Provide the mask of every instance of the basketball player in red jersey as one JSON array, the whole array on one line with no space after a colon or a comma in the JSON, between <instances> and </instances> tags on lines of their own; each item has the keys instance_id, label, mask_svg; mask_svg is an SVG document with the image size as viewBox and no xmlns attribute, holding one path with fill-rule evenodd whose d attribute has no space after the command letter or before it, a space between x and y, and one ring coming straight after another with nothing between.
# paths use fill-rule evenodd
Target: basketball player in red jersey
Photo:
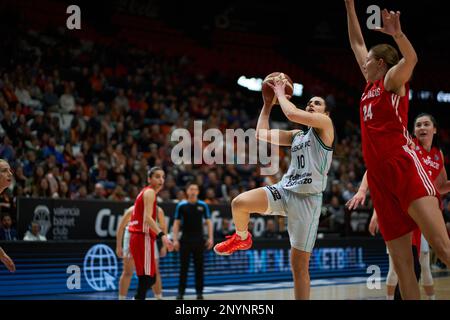
<instances>
[{"instance_id":1,"label":"basketball player in red jersey","mask_svg":"<svg viewBox=\"0 0 450 320\"><path fill-rule=\"evenodd\" d=\"M447 174L444 165L444 157L442 152L439 147L437 132L437 122L433 116L426 113L421 113L415 118L414 125L414 150L421 161L423 167L433 182L438 193L442 195L446 193L450 192L450 181L447 180ZM412 244L420 254L417 258L417 264L420 264L421 271L420 276L427 297L430 301L435 299L433 281L430 268L429 247L427 242L423 237L418 227L413 233ZM348 201L347 206L352 209L364 204L367 191L368 190L366 174L358 191L352 199ZM390 256L389 271L386 281L387 293L387 299L393 299L395 290L398 280L397 275L393 267L392 260ZM378 218L375 209L369 227L369 232L374 236L378 230Z\"/></svg>"},{"instance_id":2,"label":"basketball player in red jersey","mask_svg":"<svg viewBox=\"0 0 450 320\"><path fill-rule=\"evenodd\" d=\"M450 266L450 241L439 205L435 188L421 164L415 152L411 149L412 141L407 130L407 125L409 94L409 82L418 59L415 50L401 29L400 20L400 12L389 12L385 9L382 13L383 26L375 29L391 36L398 46L403 57L399 59L397 51L394 47L384 44L375 46L368 51L357 18L353 0L345 0L347 15L349 39L356 59L367 82L361 100L360 109L362 144L363 154L367 170L367 179L375 209L378 214L379 228L388 248L398 275L401 292L403 299L420 299L419 287L414 274L411 246L411 232L419 226L425 237L436 251L437 256L446 264Z\"/></svg>"},{"instance_id":3,"label":"basketball player in red jersey","mask_svg":"<svg viewBox=\"0 0 450 320\"><path fill-rule=\"evenodd\" d=\"M156 204L156 194L163 188L165 176L164 171L158 167L153 167L148 172L148 186L141 190L135 201L134 206L129 225L130 239L130 250L135 263L135 267L138 278L138 288L134 299L145 300L147 291L153 286L156 281L155 247L154 243L157 238L160 238L169 251L173 251L173 244L159 227L156 222L157 207Z\"/></svg>"}]
</instances>

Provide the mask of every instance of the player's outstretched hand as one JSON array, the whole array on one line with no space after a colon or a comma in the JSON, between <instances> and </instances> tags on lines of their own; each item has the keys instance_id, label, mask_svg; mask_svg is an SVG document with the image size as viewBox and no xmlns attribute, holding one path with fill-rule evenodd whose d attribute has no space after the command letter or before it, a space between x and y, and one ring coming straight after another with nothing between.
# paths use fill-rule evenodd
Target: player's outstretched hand
<instances>
[{"instance_id":1,"label":"player's outstretched hand","mask_svg":"<svg viewBox=\"0 0 450 320\"><path fill-rule=\"evenodd\" d=\"M359 205L360 206L364 205L366 197L366 192L358 190L358 191L346 204L347 208L350 210L356 209Z\"/></svg>"},{"instance_id":2,"label":"player's outstretched hand","mask_svg":"<svg viewBox=\"0 0 450 320\"><path fill-rule=\"evenodd\" d=\"M383 25L384 26L375 28L376 31L379 31L389 35L394 36L398 35L402 33L400 22L400 11L389 11L385 8L382 12L382 19Z\"/></svg>"},{"instance_id":3,"label":"player's outstretched hand","mask_svg":"<svg viewBox=\"0 0 450 320\"><path fill-rule=\"evenodd\" d=\"M10 272L15 272L16 268L14 263L12 259L6 254L4 254L0 259L4 265L5 265Z\"/></svg>"},{"instance_id":4,"label":"player's outstretched hand","mask_svg":"<svg viewBox=\"0 0 450 320\"><path fill-rule=\"evenodd\" d=\"M279 97L286 96L285 89L287 79L286 81L277 78L274 80L274 84L267 82L268 85L273 89L276 96Z\"/></svg>"}]
</instances>

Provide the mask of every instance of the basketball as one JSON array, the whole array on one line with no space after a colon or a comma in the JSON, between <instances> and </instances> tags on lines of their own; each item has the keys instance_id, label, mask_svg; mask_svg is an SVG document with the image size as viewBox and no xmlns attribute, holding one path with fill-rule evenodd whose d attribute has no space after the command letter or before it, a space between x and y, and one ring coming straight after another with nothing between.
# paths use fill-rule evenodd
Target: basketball
<instances>
[{"instance_id":1,"label":"basketball","mask_svg":"<svg viewBox=\"0 0 450 320\"><path fill-rule=\"evenodd\" d=\"M293 92L293 82L291 78L287 75L285 73L279 72L273 72L265 77L265 78L262 85L262 89L263 95L265 100L270 101L274 104L278 104L278 102L273 90L268 84L268 83L275 84L275 80L281 79L282 80L286 82L285 92L289 100L292 96Z\"/></svg>"}]
</instances>

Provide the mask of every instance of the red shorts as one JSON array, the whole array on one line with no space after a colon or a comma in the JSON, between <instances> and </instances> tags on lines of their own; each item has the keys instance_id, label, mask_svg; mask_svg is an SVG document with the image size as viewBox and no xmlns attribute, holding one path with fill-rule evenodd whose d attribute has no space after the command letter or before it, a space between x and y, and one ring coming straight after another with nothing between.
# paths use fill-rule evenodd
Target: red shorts
<instances>
[{"instance_id":1,"label":"red shorts","mask_svg":"<svg viewBox=\"0 0 450 320\"><path fill-rule=\"evenodd\" d=\"M433 184L426 173L414 151L407 148L396 155L372 167L368 168L367 173L368 183L372 200L378 215L378 219L380 231L385 241L389 241L400 237L412 231L418 227L408 213L408 209L412 201L427 196L436 196L436 191Z\"/></svg>"},{"instance_id":2,"label":"red shorts","mask_svg":"<svg viewBox=\"0 0 450 320\"><path fill-rule=\"evenodd\" d=\"M417 247L418 253L420 257L421 247L421 242L422 234L419 228L417 228L413 231L412 240L412 245Z\"/></svg>"},{"instance_id":3,"label":"red shorts","mask_svg":"<svg viewBox=\"0 0 450 320\"><path fill-rule=\"evenodd\" d=\"M136 274L139 276L147 275L150 276L154 276L156 271L155 267L155 263L154 240L149 234L139 233L131 233L130 240L130 251L135 263Z\"/></svg>"}]
</instances>

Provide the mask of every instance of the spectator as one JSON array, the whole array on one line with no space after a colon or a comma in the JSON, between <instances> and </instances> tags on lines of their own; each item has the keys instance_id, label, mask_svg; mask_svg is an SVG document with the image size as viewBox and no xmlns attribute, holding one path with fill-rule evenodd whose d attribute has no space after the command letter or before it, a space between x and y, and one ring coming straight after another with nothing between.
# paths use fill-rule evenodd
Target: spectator
<instances>
[{"instance_id":1,"label":"spectator","mask_svg":"<svg viewBox=\"0 0 450 320\"><path fill-rule=\"evenodd\" d=\"M40 234L41 226L36 222L32 222L31 225L31 230L28 230L25 234L25 235L23 239L25 241L47 241L46 237L45 236Z\"/></svg>"},{"instance_id":2,"label":"spectator","mask_svg":"<svg viewBox=\"0 0 450 320\"><path fill-rule=\"evenodd\" d=\"M1 222L2 225L0 229L0 240L6 240L10 241L14 240L18 240L18 235L16 229L12 227L12 220L10 215L5 213L2 217Z\"/></svg>"},{"instance_id":3,"label":"spectator","mask_svg":"<svg viewBox=\"0 0 450 320\"><path fill-rule=\"evenodd\" d=\"M66 85L64 93L60 98L59 101L60 107L60 111L63 113L71 113L75 111L75 107L76 107L75 103L75 99L73 95L72 94L70 87Z\"/></svg>"},{"instance_id":4,"label":"spectator","mask_svg":"<svg viewBox=\"0 0 450 320\"><path fill-rule=\"evenodd\" d=\"M220 203L216 197L215 192L213 188L207 188L205 198L205 202L210 205L215 205Z\"/></svg>"},{"instance_id":5,"label":"spectator","mask_svg":"<svg viewBox=\"0 0 450 320\"><path fill-rule=\"evenodd\" d=\"M345 213L344 206L338 202L340 201L339 200L337 196L333 196L329 205L327 205L327 211L326 216L328 217L330 225L329 225L331 230L337 232L342 232L344 231L345 223Z\"/></svg>"},{"instance_id":6,"label":"spectator","mask_svg":"<svg viewBox=\"0 0 450 320\"><path fill-rule=\"evenodd\" d=\"M106 196L106 192L104 187L102 183L101 184L100 182L95 184L95 188L93 194L88 198L93 199L106 199L105 194Z\"/></svg>"}]
</instances>

